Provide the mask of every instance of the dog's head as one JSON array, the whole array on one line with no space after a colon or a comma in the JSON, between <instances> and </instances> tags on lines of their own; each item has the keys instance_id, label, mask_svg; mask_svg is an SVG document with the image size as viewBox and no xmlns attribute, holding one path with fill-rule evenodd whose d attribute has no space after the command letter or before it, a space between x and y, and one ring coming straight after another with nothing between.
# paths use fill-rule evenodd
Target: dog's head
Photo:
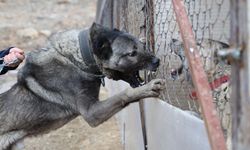
<instances>
[{"instance_id":1,"label":"dog's head","mask_svg":"<svg viewBox=\"0 0 250 150\"><path fill-rule=\"evenodd\" d=\"M129 83L133 87L140 86L140 82L139 71L144 69L152 71L156 71L156 70L159 65L160 60L156 57L152 53L145 49L145 45L133 36L127 33L120 31L116 29L112 30L104 27L98 24L94 23L90 29L90 37L94 55L97 60L97 62L101 67L103 74L109 78L116 80L123 80Z\"/></svg>"}]
</instances>

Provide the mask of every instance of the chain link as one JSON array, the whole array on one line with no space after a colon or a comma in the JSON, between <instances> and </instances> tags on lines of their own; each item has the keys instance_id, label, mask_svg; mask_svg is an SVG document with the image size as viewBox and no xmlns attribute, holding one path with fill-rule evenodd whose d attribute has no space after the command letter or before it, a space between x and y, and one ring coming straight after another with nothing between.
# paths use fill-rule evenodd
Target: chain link
<instances>
[{"instance_id":1,"label":"chain link","mask_svg":"<svg viewBox=\"0 0 250 150\"><path fill-rule=\"evenodd\" d=\"M153 15L148 14L146 23L147 43L147 47L153 47L155 53L161 60L161 65L155 75L148 73L145 78L149 80L153 78L162 78L166 80L166 90L162 93L161 98L165 101L175 106L187 111L191 111L200 114L200 111L196 94L191 77L189 66L185 57L183 45L172 4L170 0L154 0L153 3L147 3L146 7L147 13L151 12L153 8ZM229 44L230 28L230 2L225 0L186 0L184 1L197 43L198 49L200 53L205 71L207 75L213 93L214 102L216 106L218 114L221 120L222 127L225 131L230 128L231 121L230 106L230 83L229 81L231 69L230 65L226 62L221 60L217 55L218 50L228 48ZM154 43L152 43L152 34L154 39ZM154 44L153 46L149 44Z\"/></svg>"}]
</instances>

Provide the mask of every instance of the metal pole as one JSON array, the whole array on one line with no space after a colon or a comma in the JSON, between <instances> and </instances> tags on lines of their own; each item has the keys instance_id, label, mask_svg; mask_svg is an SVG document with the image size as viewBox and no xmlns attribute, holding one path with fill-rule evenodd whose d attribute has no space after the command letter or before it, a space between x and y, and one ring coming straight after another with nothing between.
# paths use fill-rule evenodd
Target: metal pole
<instances>
[{"instance_id":1,"label":"metal pole","mask_svg":"<svg viewBox=\"0 0 250 150\"><path fill-rule=\"evenodd\" d=\"M249 10L250 6L250 2L246 0L231 0L231 47L235 49L235 51L240 50L241 54L241 58L239 60L231 59L232 69L232 97L231 95L232 103L232 114L233 118L232 133L232 145L234 150L250 150L250 95L249 78L250 72L249 74L250 68L250 44L249 38L250 32L250 12Z\"/></svg>"},{"instance_id":2,"label":"metal pole","mask_svg":"<svg viewBox=\"0 0 250 150\"><path fill-rule=\"evenodd\" d=\"M192 78L197 92L199 101L204 119L211 147L212 150L226 150L226 146L225 141L218 117L217 118L216 110L213 103L212 93L209 85L207 77L203 68L202 62L197 47L195 39L190 22L189 21L185 8L184 2L180 0L172 0L176 17L184 44L185 50L185 55L187 56L189 64L191 71Z\"/></svg>"}]
</instances>

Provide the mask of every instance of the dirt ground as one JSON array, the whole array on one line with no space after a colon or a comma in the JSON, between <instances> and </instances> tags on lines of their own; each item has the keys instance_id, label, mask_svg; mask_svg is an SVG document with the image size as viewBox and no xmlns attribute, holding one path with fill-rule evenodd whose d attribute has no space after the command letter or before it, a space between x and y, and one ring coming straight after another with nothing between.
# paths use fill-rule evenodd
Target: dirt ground
<instances>
[{"instance_id":1,"label":"dirt ground","mask_svg":"<svg viewBox=\"0 0 250 150\"><path fill-rule=\"evenodd\" d=\"M10 46L16 46L24 49L26 53L35 49L42 47L45 43L47 38L53 33L73 28L83 28L89 26L94 20L96 9L96 0L21 0L0 0L0 50ZM45 135L25 139L25 150L104 150L118 150L122 149L120 137L120 132L118 129L115 118L113 118L96 128L92 128L91 128L80 116L63 127L57 130ZM16 82L16 75L17 71L12 71L0 77L0 93L4 92ZM103 88L100 95L102 98L107 97L107 91Z\"/></svg>"}]
</instances>

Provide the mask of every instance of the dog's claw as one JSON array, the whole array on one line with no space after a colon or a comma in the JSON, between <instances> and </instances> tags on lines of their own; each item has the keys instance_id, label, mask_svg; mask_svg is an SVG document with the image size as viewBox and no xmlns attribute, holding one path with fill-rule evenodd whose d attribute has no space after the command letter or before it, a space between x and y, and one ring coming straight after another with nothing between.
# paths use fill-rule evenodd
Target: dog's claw
<instances>
[{"instance_id":1,"label":"dog's claw","mask_svg":"<svg viewBox=\"0 0 250 150\"><path fill-rule=\"evenodd\" d=\"M161 91L164 89L165 89L165 81L162 79L155 79L151 81L150 82L143 86L142 85L143 90L142 88L144 95L143 93L144 97L157 97L159 96Z\"/></svg>"}]
</instances>

